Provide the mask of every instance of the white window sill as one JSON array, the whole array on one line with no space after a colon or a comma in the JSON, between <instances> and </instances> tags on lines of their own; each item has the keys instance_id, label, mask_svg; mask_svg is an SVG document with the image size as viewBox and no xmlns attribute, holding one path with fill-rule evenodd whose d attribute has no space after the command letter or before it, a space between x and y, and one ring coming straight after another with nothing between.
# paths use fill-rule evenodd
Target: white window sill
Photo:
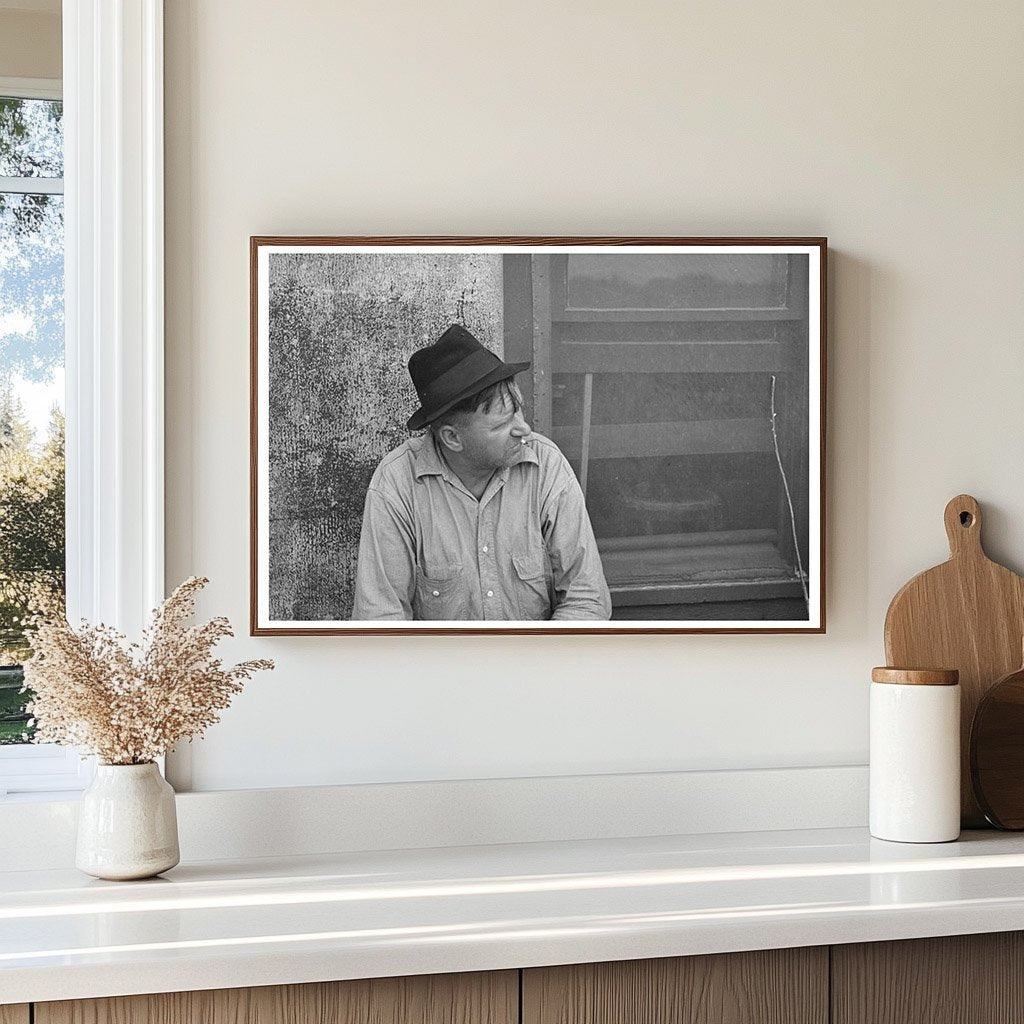
<instances>
[{"instance_id":1,"label":"white window sill","mask_svg":"<svg viewBox=\"0 0 1024 1024\"><path fill-rule=\"evenodd\" d=\"M81 790L22 792L7 792L0 788L0 802L7 805L22 804L31 804L61 802L77 801L81 795Z\"/></svg>"}]
</instances>

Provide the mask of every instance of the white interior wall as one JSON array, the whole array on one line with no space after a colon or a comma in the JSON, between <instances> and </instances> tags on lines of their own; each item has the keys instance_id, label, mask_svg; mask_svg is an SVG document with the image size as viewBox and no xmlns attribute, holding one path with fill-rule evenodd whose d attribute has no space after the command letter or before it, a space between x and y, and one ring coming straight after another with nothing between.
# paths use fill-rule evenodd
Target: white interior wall
<instances>
[{"instance_id":1,"label":"white interior wall","mask_svg":"<svg viewBox=\"0 0 1024 1024\"><path fill-rule=\"evenodd\" d=\"M1024 120L1024 7L1018 3L769 0L760 4L583 2L514 4L237 0L167 0L167 562L169 587L195 571L213 579L200 611L227 614L243 635L224 647L227 657L274 657L279 668L253 682L191 756L192 784L201 789L503 776L864 763L867 755L866 709L869 669L882 660L881 630L887 600L909 575L947 557L941 511L951 495L970 491L984 503L986 546L993 557L1024 571L1024 480L1017 470L1024 430L1017 408L1024 361ZM252 234L411 234L828 235L831 245L828 471L828 634L823 636L248 638L248 237Z\"/></svg>"}]
</instances>

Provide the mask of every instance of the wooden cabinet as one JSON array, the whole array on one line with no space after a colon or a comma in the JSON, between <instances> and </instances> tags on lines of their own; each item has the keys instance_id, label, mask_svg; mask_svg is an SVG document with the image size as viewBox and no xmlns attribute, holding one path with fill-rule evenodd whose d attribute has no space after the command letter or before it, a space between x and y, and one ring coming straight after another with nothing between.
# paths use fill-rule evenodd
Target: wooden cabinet
<instances>
[{"instance_id":1,"label":"wooden cabinet","mask_svg":"<svg viewBox=\"0 0 1024 1024\"><path fill-rule=\"evenodd\" d=\"M803 948L533 969L523 971L522 1024L755 1024L825 1024L828 1019L828 948Z\"/></svg>"},{"instance_id":2,"label":"wooden cabinet","mask_svg":"<svg viewBox=\"0 0 1024 1024\"><path fill-rule=\"evenodd\" d=\"M643 960L476 973L452 974L36 1003L33 1017L27 1005L0 1006L0 1024L222 1024L1010 1024L1024 1021L1024 933L993 934Z\"/></svg>"},{"instance_id":3,"label":"wooden cabinet","mask_svg":"<svg viewBox=\"0 0 1024 1024\"><path fill-rule=\"evenodd\" d=\"M831 980L833 1024L1007 1024L1024 1020L1024 934L1015 932L832 946Z\"/></svg>"},{"instance_id":4,"label":"wooden cabinet","mask_svg":"<svg viewBox=\"0 0 1024 1024\"><path fill-rule=\"evenodd\" d=\"M40 1003L35 1004L34 1024L518 1024L518 971L508 971L377 979L360 981L277 986ZM21 1017L10 1023L24 1024Z\"/></svg>"}]
</instances>

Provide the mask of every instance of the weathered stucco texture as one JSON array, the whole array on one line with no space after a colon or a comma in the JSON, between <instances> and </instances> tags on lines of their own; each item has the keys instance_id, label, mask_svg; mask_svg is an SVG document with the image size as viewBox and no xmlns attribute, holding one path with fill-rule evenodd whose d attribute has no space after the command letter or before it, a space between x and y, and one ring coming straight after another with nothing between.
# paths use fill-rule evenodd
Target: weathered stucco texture
<instances>
[{"instance_id":1,"label":"weathered stucco texture","mask_svg":"<svg viewBox=\"0 0 1024 1024\"><path fill-rule=\"evenodd\" d=\"M418 404L406 367L411 352L435 340L451 322L462 323L487 346L503 356L502 269L499 255L299 253L270 256L269 391L269 564L271 617L280 621L348 619L366 486L380 458L409 437L405 423Z\"/></svg>"}]
</instances>

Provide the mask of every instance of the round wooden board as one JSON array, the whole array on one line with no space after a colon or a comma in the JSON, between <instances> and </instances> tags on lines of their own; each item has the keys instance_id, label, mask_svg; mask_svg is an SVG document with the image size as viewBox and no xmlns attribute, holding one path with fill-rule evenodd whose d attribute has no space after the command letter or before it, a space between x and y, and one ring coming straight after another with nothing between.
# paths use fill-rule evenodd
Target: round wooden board
<instances>
[{"instance_id":1,"label":"round wooden board","mask_svg":"<svg viewBox=\"0 0 1024 1024\"><path fill-rule=\"evenodd\" d=\"M1015 830L1024 829L1024 667L1008 675L993 685L978 704L971 731L970 744L970 776L974 794L981 809L990 823L1000 828Z\"/></svg>"}]
</instances>

